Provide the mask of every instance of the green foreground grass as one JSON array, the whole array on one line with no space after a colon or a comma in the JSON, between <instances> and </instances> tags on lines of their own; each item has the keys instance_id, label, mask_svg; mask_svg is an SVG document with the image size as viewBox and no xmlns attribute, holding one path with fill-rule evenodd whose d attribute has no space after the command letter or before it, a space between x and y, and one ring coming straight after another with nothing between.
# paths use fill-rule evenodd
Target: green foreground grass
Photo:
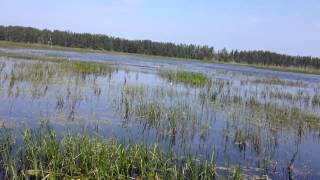
<instances>
[{"instance_id":1,"label":"green foreground grass","mask_svg":"<svg viewBox=\"0 0 320 180\"><path fill-rule=\"evenodd\" d=\"M135 144L125 146L113 141L96 136L73 134L75 135L66 134L61 140L53 130L25 130L22 134L23 144L18 144L11 131L2 129L0 139L0 178L7 179L106 179L214 179L217 177L215 164L213 155L210 161L201 161L195 157L179 158L164 152L159 149L157 145L153 145L147 146ZM239 178L240 171L235 170L233 176Z\"/></svg>"},{"instance_id":2,"label":"green foreground grass","mask_svg":"<svg viewBox=\"0 0 320 180\"><path fill-rule=\"evenodd\" d=\"M252 68L268 70L284 72L290 72L308 74L313 74L320 75L320 70L316 69L307 69L299 67L290 67L272 66L253 64L238 63L232 62L227 62L212 60L214 61L204 60L191 59L175 58L171 57L155 56L139 54L128 53L116 52L112 51L98 50L82 48L63 47L61 46L52 46L41 44L27 43L23 43L4 41L0 41L0 47L7 48L14 48L37 49L46 49L62 51L69 51L82 52L87 53L85 52L106 53L111 54L126 55L142 57L149 57L161 59L170 59L188 61L193 61L204 62L229 65L240 66L252 67ZM41 58L46 59L50 59L50 57L42 57L29 55L30 57L28 58L39 59ZM21 58L18 56L25 56L16 54L14 56L11 52L11 57L16 58ZM2 52L0 52L0 56L7 56Z\"/></svg>"}]
</instances>

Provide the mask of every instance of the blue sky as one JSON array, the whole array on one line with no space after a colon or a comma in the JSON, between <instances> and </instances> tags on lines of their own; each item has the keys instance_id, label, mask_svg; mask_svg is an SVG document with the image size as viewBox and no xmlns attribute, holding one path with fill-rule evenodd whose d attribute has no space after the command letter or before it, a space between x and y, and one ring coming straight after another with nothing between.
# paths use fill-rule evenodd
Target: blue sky
<instances>
[{"instance_id":1,"label":"blue sky","mask_svg":"<svg viewBox=\"0 0 320 180\"><path fill-rule=\"evenodd\" d=\"M98 33L131 39L149 39L157 41L167 41L179 43L207 44L218 49L225 47L229 49L259 49L268 50L295 55L305 55L320 56L320 0L199 0L195 1L169 0L66 0L1 0L0 25L21 25L42 28Z\"/></svg>"}]
</instances>

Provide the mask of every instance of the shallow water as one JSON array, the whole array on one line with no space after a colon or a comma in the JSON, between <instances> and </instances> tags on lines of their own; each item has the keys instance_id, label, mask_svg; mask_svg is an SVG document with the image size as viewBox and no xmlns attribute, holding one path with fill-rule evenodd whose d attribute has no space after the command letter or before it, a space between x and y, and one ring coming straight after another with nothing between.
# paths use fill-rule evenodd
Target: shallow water
<instances>
[{"instance_id":1,"label":"shallow water","mask_svg":"<svg viewBox=\"0 0 320 180\"><path fill-rule=\"evenodd\" d=\"M241 66L237 66L218 64L209 63L194 61L186 61L176 60L168 58L158 58L137 56L123 55L107 53L89 53L65 51L46 50L34 49L18 49L0 48L0 52L1 51L16 53L38 55L47 56L62 57L81 60L102 62L115 63L115 64L128 65L134 67L150 69L155 69L159 68L172 69L174 70L179 69L204 73L211 73L212 70L222 70L240 72L256 75L267 76L282 78L293 80L298 80L307 82L320 83L320 75L315 75L305 74L286 72L279 72L268 70L262 70L254 68Z\"/></svg>"},{"instance_id":2,"label":"shallow water","mask_svg":"<svg viewBox=\"0 0 320 180\"><path fill-rule=\"evenodd\" d=\"M114 68L106 74L81 74L74 72L64 72L57 69L56 63L47 63L20 59L0 58L0 122L6 127L19 126L37 127L41 122L48 122L59 130L84 126L109 138L114 138L124 143L132 142L149 144L158 143L166 150L181 155L193 154L208 160L214 151L217 164L220 174L227 174L226 168L240 165L243 172L249 176L266 174L273 179L283 179L292 176L297 178L320 179L320 158L319 154L320 144L320 105L314 100L320 91L320 76L268 71L249 68L188 61L171 60L123 55L42 50L12 49L6 49L2 48L1 51L48 56L54 56L91 61L105 62ZM176 82L171 82L159 76L159 72L167 70L201 72L213 81L205 86L196 87ZM39 63L47 65L48 70L40 73L36 66ZM293 169L288 170L289 163L293 162Z\"/></svg>"}]
</instances>

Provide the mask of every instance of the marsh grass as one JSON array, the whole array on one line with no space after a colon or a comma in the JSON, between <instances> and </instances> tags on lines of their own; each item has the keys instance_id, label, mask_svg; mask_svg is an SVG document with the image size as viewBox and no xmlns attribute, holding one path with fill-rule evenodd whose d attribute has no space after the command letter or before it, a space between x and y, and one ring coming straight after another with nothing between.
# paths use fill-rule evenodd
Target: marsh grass
<instances>
[{"instance_id":1,"label":"marsh grass","mask_svg":"<svg viewBox=\"0 0 320 180\"><path fill-rule=\"evenodd\" d=\"M138 83L127 82L125 76L123 81L118 76L110 81L106 78L100 77L112 74L115 69L104 64L68 61L51 62L37 61L13 61L7 60L0 78L8 80L3 84L7 88L14 86L15 82L22 82L19 91L23 90L24 85L31 82L32 86L24 91L33 91L31 96L53 98L43 93L49 85L56 83L59 90L54 93L57 111L62 113L60 124L80 121L81 112L79 112L80 104L85 106L89 104L98 113L105 110L109 103L97 106L87 103L97 101L82 83L92 83L95 93L101 93L100 88L109 93L102 93L100 101L110 101L115 108L108 112L117 118L114 122L123 130L140 134L169 148L179 151L188 151L189 146L194 146L198 142L203 143L204 148L211 148L208 142L222 135L226 140L222 139L230 148L225 152L226 156L235 152L244 153L251 158L259 157L254 164L264 164L266 170L257 172L254 167L250 167L249 174L266 174L283 172L271 172L266 169L273 169L273 157L267 154L277 149L278 140L288 136L295 140L311 133L319 135L320 125L320 115L318 109L319 101L319 85L314 83L307 84L299 81L292 81L283 79L247 76L238 78L236 73L230 74L223 74L226 78L216 78L212 81L205 80L205 84L190 80L194 78L193 73L188 73L178 80L179 72L167 72L164 78L174 83L181 83L188 86L173 86L166 83L159 85L140 84L141 78ZM149 152L156 146L150 146L133 144L125 145L96 136L73 134L67 134L61 139L54 133L42 133L37 140L35 132L29 131L31 139L28 143L15 144L16 138L4 136L3 143L8 139L12 146L2 145L11 156L3 155L3 172L7 173L7 177L40 179L44 177L60 179L92 178L117 179L143 178L154 179L199 179L207 168L202 168L204 161L190 158L201 170L189 170L188 158L174 157L162 151L157 147L156 156L160 156L158 160L150 159L155 162L149 162ZM53 146L51 144L55 144L52 149L58 149L56 154L48 155L41 148ZM196 154L200 153L204 158L211 162L207 154L201 149L196 149ZM95 121L94 117L90 114L81 121ZM161 171L146 166L157 166L151 163L156 163ZM50 118L50 122L58 123L56 118ZM74 158L61 159L61 157L70 155ZM217 147L218 153L224 153L221 147ZM105 166L101 161L109 157ZM225 166L230 167L235 166L226 162ZM282 162L285 160L281 158L274 161ZM185 165L188 172L181 170ZM122 138L127 138L126 135L118 135ZM230 159L239 157L230 155ZM22 168L21 162L27 162ZM224 128L219 132L222 123ZM97 120L105 117L97 116ZM246 166L239 169L245 170ZM100 147L107 150L102 151ZM53 90L49 87L49 92Z\"/></svg>"},{"instance_id":2,"label":"marsh grass","mask_svg":"<svg viewBox=\"0 0 320 180\"><path fill-rule=\"evenodd\" d=\"M71 60L66 58L50 56L41 56L25 54L12 53L2 52L0 50L0 56L12 58L16 59L33 60L39 61L43 63L53 62L54 63L60 64L60 68L68 72L74 72L84 74L92 74L101 75L111 70L112 68L108 65L103 63L95 62L90 62L79 60ZM55 69L58 70L60 69Z\"/></svg>"},{"instance_id":3,"label":"marsh grass","mask_svg":"<svg viewBox=\"0 0 320 180\"><path fill-rule=\"evenodd\" d=\"M316 106L320 106L320 95L318 94L316 95L314 95L312 99L312 103L314 106L318 105Z\"/></svg>"},{"instance_id":4,"label":"marsh grass","mask_svg":"<svg viewBox=\"0 0 320 180\"><path fill-rule=\"evenodd\" d=\"M115 69L105 64L99 63L93 63L78 61L68 61L70 62L65 61L65 62L54 63L46 62L35 62L37 63L19 62L14 64L9 76L5 77L10 80L10 84L14 84L16 82L27 81L36 83L47 84L51 84L58 81L64 79L69 76L72 77L71 74L79 75L83 78L90 75L97 76L102 76L111 75Z\"/></svg>"},{"instance_id":5,"label":"marsh grass","mask_svg":"<svg viewBox=\"0 0 320 180\"><path fill-rule=\"evenodd\" d=\"M143 86L128 86L126 85L120 89L122 89L120 96L114 99L114 104L117 104L116 110L125 121L129 120L141 123L144 127L148 127L154 129L159 137L167 137L173 139L175 139L178 134L193 134L200 131L205 126L199 121L196 108L191 104L189 103L188 99L181 99L178 101L176 101L179 96L172 96L172 92L170 90L162 88L155 88L159 90L156 90L152 88L147 88ZM170 104L169 101L175 101L175 104ZM178 92L174 92L173 94L178 94Z\"/></svg>"},{"instance_id":6,"label":"marsh grass","mask_svg":"<svg viewBox=\"0 0 320 180\"><path fill-rule=\"evenodd\" d=\"M4 68L5 68L6 64L5 62L0 62L0 71L1 73Z\"/></svg>"},{"instance_id":7,"label":"marsh grass","mask_svg":"<svg viewBox=\"0 0 320 180\"><path fill-rule=\"evenodd\" d=\"M210 83L210 79L204 75L199 73L194 73L188 72L178 71L176 72L160 72L160 75L161 77L166 79L171 82L180 83L187 85L194 86L203 86L209 83Z\"/></svg>"},{"instance_id":8,"label":"marsh grass","mask_svg":"<svg viewBox=\"0 0 320 180\"><path fill-rule=\"evenodd\" d=\"M99 76L108 74L113 71L113 68L112 68L106 64L100 63L89 62L79 61L70 61L68 62L60 63L59 65L61 69L67 72L71 72L88 75L99 75Z\"/></svg>"},{"instance_id":9,"label":"marsh grass","mask_svg":"<svg viewBox=\"0 0 320 180\"><path fill-rule=\"evenodd\" d=\"M16 138L11 131L5 130L1 131L0 152L0 174L3 179L214 179L216 175L214 156L209 160L205 161L200 160L195 157L176 157L169 153L165 153L159 149L157 145L146 146L137 144L122 145L114 141L97 136L66 133L61 139L52 129L28 129L23 131L22 136L22 143L17 143Z\"/></svg>"},{"instance_id":10,"label":"marsh grass","mask_svg":"<svg viewBox=\"0 0 320 180\"><path fill-rule=\"evenodd\" d=\"M272 98L279 100L286 100L292 102L292 103L297 102L302 102L306 104L309 104L311 97L309 95L303 94L295 94L287 92L275 92L271 91L269 94L269 97ZM314 98L316 98L316 96L314 96L312 102L313 106L314 105L318 104L315 102L313 102Z\"/></svg>"},{"instance_id":11,"label":"marsh grass","mask_svg":"<svg viewBox=\"0 0 320 180\"><path fill-rule=\"evenodd\" d=\"M249 82L256 84L262 84L279 85L284 86L301 87L307 87L307 84L303 83L302 81L298 81L284 80L278 78L274 78L271 77L269 78L256 79Z\"/></svg>"},{"instance_id":12,"label":"marsh grass","mask_svg":"<svg viewBox=\"0 0 320 180\"><path fill-rule=\"evenodd\" d=\"M246 102L246 107L249 107L251 111L255 112L255 115L258 115L258 117L266 119L268 123L272 123L272 127L285 128L288 130L298 130L302 128L305 128L318 130L320 127L320 117L313 114L309 112L301 110L301 109L293 107L292 108L284 106L274 105L276 104L269 103L263 104L253 99Z\"/></svg>"}]
</instances>

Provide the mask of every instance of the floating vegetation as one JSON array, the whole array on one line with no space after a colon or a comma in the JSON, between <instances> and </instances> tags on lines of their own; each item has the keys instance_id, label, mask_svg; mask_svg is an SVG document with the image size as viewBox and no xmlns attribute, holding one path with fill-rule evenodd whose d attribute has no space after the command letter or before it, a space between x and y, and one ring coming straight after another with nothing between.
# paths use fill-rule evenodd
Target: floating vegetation
<instances>
[{"instance_id":1,"label":"floating vegetation","mask_svg":"<svg viewBox=\"0 0 320 180\"><path fill-rule=\"evenodd\" d=\"M83 135L77 134L67 134L60 140L55 132L49 129L25 130L22 137L23 141L22 144L17 144L15 139L10 131L1 131L0 152L0 166L1 178L6 179L98 179L214 179L216 175L214 156L209 160L201 161L192 156L188 157L176 157L160 150L157 145L144 146L136 144L122 145L116 142L96 136Z\"/></svg>"},{"instance_id":2,"label":"floating vegetation","mask_svg":"<svg viewBox=\"0 0 320 180\"><path fill-rule=\"evenodd\" d=\"M171 82L176 83L182 83L187 85L196 86L203 86L208 83L210 82L209 78L202 74L198 73L194 73L178 71L179 72L160 72L160 76L166 79Z\"/></svg>"}]
</instances>

